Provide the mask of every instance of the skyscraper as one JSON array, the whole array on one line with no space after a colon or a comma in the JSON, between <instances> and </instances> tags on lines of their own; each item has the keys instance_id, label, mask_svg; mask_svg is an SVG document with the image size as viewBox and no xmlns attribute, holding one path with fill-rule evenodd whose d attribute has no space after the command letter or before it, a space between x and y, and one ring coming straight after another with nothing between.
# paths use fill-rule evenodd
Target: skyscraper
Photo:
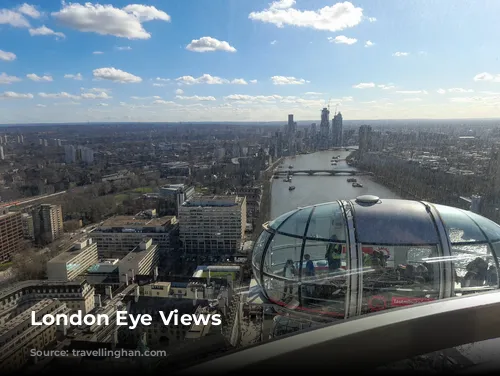
<instances>
[{"instance_id":1,"label":"skyscraper","mask_svg":"<svg viewBox=\"0 0 500 376\"><path fill-rule=\"evenodd\" d=\"M371 146L371 139L372 129L370 126L366 125L362 125L359 129L359 150L360 154L362 154L369 151Z\"/></svg>"},{"instance_id":2,"label":"skyscraper","mask_svg":"<svg viewBox=\"0 0 500 376\"><path fill-rule=\"evenodd\" d=\"M35 234L35 237L43 243L49 243L60 237L63 233L63 223L62 210L60 205L41 204L36 208L34 209L33 218Z\"/></svg>"},{"instance_id":3,"label":"skyscraper","mask_svg":"<svg viewBox=\"0 0 500 376\"><path fill-rule=\"evenodd\" d=\"M343 145L343 119L341 114L340 112L336 114L332 120L332 143L334 147L342 147Z\"/></svg>"},{"instance_id":4,"label":"skyscraper","mask_svg":"<svg viewBox=\"0 0 500 376\"><path fill-rule=\"evenodd\" d=\"M3 146L0 146L0 160L4 160L5 158Z\"/></svg>"},{"instance_id":5,"label":"skyscraper","mask_svg":"<svg viewBox=\"0 0 500 376\"><path fill-rule=\"evenodd\" d=\"M74 146L72 145L66 145L64 146L65 150L65 162L68 163L72 163L76 161L76 150Z\"/></svg>"},{"instance_id":6,"label":"skyscraper","mask_svg":"<svg viewBox=\"0 0 500 376\"><path fill-rule=\"evenodd\" d=\"M330 133L329 118L330 110L329 112L328 108L323 108L321 113L320 134L321 139L320 142L320 147L323 149L328 149L329 145L329 139L330 139L329 135Z\"/></svg>"}]
</instances>

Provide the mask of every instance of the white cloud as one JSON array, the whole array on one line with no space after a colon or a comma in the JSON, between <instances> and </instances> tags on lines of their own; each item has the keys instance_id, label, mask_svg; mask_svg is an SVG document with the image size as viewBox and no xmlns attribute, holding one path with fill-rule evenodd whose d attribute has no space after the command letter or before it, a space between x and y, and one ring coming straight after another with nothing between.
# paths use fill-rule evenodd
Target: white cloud
<instances>
[{"instance_id":1,"label":"white cloud","mask_svg":"<svg viewBox=\"0 0 500 376\"><path fill-rule=\"evenodd\" d=\"M153 86L156 87L162 87L167 86L165 84L155 83L153 83Z\"/></svg>"},{"instance_id":2,"label":"white cloud","mask_svg":"<svg viewBox=\"0 0 500 376\"><path fill-rule=\"evenodd\" d=\"M360 89L370 88L374 88L375 87L375 83L371 82L372 83L360 83L356 85L353 85L353 88Z\"/></svg>"},{"instance_id":3,"label":"white cloud","mask_svg":"<svg viewBox=\"0 0 500 376\"><path fill-rule=\"evenodd\" d=\"M485 72L477 74L474 78L474 81L483 81L496 82L500 82L500 74L492 74Z\"/></svg>"},{"instance_id":4,"label":"white cloud","mask_svg":"<svg viewBox=\"0 0 500 376\"><path fill-rule=\"evenodd\" d=\"M374 46L374 43L371 41L369 40L365 42L365 47L370 47Z\"/></svg>"},{"instance_id":5,"label":"white cloud","mask_svg":"<svg viewBox=\"0 0 500 376\"><path fill-rule=\"evenodd\" d=\"M152 103L154 104L169 105L176 105L176 103L171 101L160 100L156 100Z\"/></svg>"},{"instance_id":6,"label":"white cloud","mask_svg":"<svg viewBox=\"0 0 500 376\"><path fill-rule=\"evenodd\" d=\"M230 81L216 76L212 76L208 74L204 74L197 78L192 77L194 76L183 76L176 79L177 82L181 84L191 85L198 84L226 84L230 83Z\"/></svg>"},{"instance_id":7,"label":"white cloud","mask_svg":"<svg viewBox=\"0 0 500 376\"><path fill-rule=\"evenodd\" d=\"M318 30L326 30L334 32L355 26L362 22L363 16L363 10L349 2L338 3L331 6L327 6L317 10L299 10L292 7L296 4L295 0L282 0L273 2L267 9L260 12L250 12L249 19L273 24L280 28L286 25L311 28Z\"/></svg>"},{"instance_id":8,"label":"white cloud","mask_svg":"<svg viewBox=\"0 0 500 376\"><path fill-rule=\"evenodd\" d=\"M421 55L426 55L429 54L425 51L419 51L418 54Z\"/></svg>"},{"instance_id":9,"label":"white cloud","mask_svg":"<svg viewBox=\"0 0 500 376\"><path fill-rule=\"evenodd\" d=\"M48 106L41 104L37 104L36 107L44 108Z\"/></svg>"},{"instance_id":10,"label":"white cloud","mask_svg":"<svg viewBox=\"0 0 500 376\"><path fill-rule=\"evenodd\" d=\"M49 75L39 76L33 73L29 74L27 74L26 77L31 80L37 82L52 82L53 80L52 76Z\"/></svg>"},{"instance_id":11,"label":"white cloud","mask_svg":"<svg viewBox=\"0 0 500 376\"><path fill-rule=\"evenodd\" d=\"M246 85L248 84L244 79L240 78L238 79L233 79L231 82L231 84Z\"/></svg>"},{"instance_id":12,"label":"white cloud","mask_svg":"<svg viewBox=\"0 0 500 376\"><path fill-rule=\"evenodd\" d=\"M172 80L170 79L169 79L157 77L156 80L156 81L165 82L169 82Z\"/></svg>"},{"instance_id":13,"label":"white cloud","mask_svg":"<svg viewBox=\"0 0 500 376\"><path fill-rule=\"evenodd\" d=\"M378 20L374 17L368 17L368 21L371 22L375 22Z\"/></svg>"},{"instance_id":14,"label":"white cloud","mask_svg":"<svg viewBox=\"0 0 500 376\"><path fill-rule=\"evenodd\" d=\"M175 92L176 95L180 95L184 94L184 91L181 89L177 89Z\"/></svg>"},{"instance_id":15,"label":"white cloud","mask_svg":"<svg viewBox=\"0 0 500 376\"><path fill-rule=\"evenodd\" d=\"M259 82L256 80L250 80L250 82L249 80L250 84L256 84Z\"/></svg>"},{"instance_id":16,"label":"white cloud","mask_svg":"<svg viewBox=\"0 0 500 376\"><path fill-rule=\"evenodd\" d=\"M94 51L93 54L96 55L104 54L104 52L100 51Z\"/></svg>"},{"instance_id":17,"label":"white cloud","mask_svg":"<svg viewBox=\"0 0 500 376\"><path fill-rule=\"evenodd\" d=\"M440 89L437 90L437 93L440 94L445 94L446 92L446 90L440 88Z\"/></svg>"},{"instance_id":18,"label":"white cloud","mask_svg":"<svg viewBox=\"0 0 500 376\"><path fill-rule=\"evenodd\" d=\"M283 97L278 95L273 95L265 96L261 95L255 96L240 94L233 94L224 97L224 100L233 101L255 102L266 102L279 100L283 99Z\"/></svg>"},{"instance_id":19,"label":"white cloud","mask_svg":"<svg viewBox=\"0 0 500 376\"><path fill-rule=\"evenodd\" d=\"M299 79L292 76L287 76L289 77L283 76L272 76L271 79L274 85L293 85L309 83L311 81L308 81L304 79Z\"/></svg>"},{"instance_id":20,"label":"white cloud","mask_svg":"<svg viewBox=\"0 0 500 376\"><path fill-rule=\"evenodd\" d=\"M26 28L30 27L30 24L28 20L20 13L11 10L5 9L0 9L0 25L4 24L5 25L9 25L13 27L22 28Z\"/></svg>"},{"instance_id":21,"label":"white cloud","mask_svg":"<svg viewBox=\"0 0 500 376\"><path fill-rule=\"evenodd\" d=\"M475 91L471 89L457 88L452 88L447 90L449 91L447 92L454 93L471 93Z\"/></svg>"},{"instance_id":22,"label":"white cloud","mask_svg":"<svg viewBox=\"0 0 500 376\"><path fill-rule=\"evenodd\" d=\"M316 96L323 95L323 93L317 92L307 92L303 94L305 95L312 96Z\"/></svg>"},{"instance_id":23,"label":"white cloud","mask_svg":"<svg viewBox=\"0 0 500 376\"><path fill-rule=\"evenodd\" d=\"M106 103L98 103L97 106L106 107L110 105Z\"/></svg>"},{"instance_id":24,"label":"white cloud","mask_svg":"<svg viewBox=\"0 0 500 376\"><path fill-rule=\"evenodd\" d=\"M144 29L142 23L153 20L170 21L170 16L166 13L152 6L148 6L137 4L129 5L121 9L110 5L105 5L86 3L83 5L75 3L67 3L63 2L61 11L51 13L55 19L65 26L71 28L84 32L92 32L103 35L111 35L124 38L133 39L149 39L152 35Z\"/></svg>"},{"instance_id":25,"label":"white cloud","mask_svg":"<svg viewBox=\"0 0 500 376\"><path fill-rule=\"evenodd\" d=\"M403 100L403 101L408 102L419 102L423 100L420 98L406 98L404 99Z\"/></svg>"},{"instance_id":26,"label":"white cloud","mask_svg":"<svg viewBox=\"0 0 500 376\"><path fill-rule=\"evenodd\" d=\"M107 92L93 93L88 92L86 93L82 93L80 96L81 98L86 99L109 99L113 98L106 93Z\"/></svg>"},{"instance_id":27,"label":"white cloud","mask_svg":"<svg viewBox=\"0 0 500 376\"><path fill-rule=\"evenodd\" d=\"M398 57L405 57L409 55L409 53L407 52L395 52L393 55L393 56Z\"/></svg>"},{"instance_id":28,"label":"white cloud","mask_svg":"<svg viewBox=\"0 0 500 376\"><path fill-rule=\"evenodd\" d=\"M113 98L105 92L100 92L96 93L86 92L79 95L76 95L65 92L54 93L50 93L40 92L38 96L45 99L70 99L75 100L84 99L88 99L92 100L97 99L103 99L105 100Z\"/></svg>"},{"instance_id":29,"label":"white cloud","mask_svg":"<svg viewBox=\"0 0 500 376\"><path fill-rule=\"evenodd\" d=\"M407 90L405 91L396 91L396 93L401 94L428 94L428 92L424 90Z\"/></svg>"},{"instance_id":30,"label":"white cloud","mask_svg":"<svg viewBox=\"0 0 500 376\"><path fill-rule=\"evenodd\" d=\"M42 15L35 7L26 3L25 3L18 7L17 10L18 12L30 17L36 19L40 18Z\"/></svg>"},{"instance_id":31,"label":"white cloud","mask_svg":"<svg viewBox=\"0 0 500 376\"><path fill-rule=\"evenodd\" d=\"M38 28L31 28L30 27L29 32L31 36L50 36L52 35L58 38L65 38L65 34L61 32L56 32L53 30L44 25Z\"/></svg>"},{"instance_id":32,"label":"white cloud","mask_svg":"<svg viewBox=\"0 0 500 376\"><path fill-rule=\"evenodd\" d=\"M270 42L271 45L275 45L277 42L277 40L274 40Z\"/></svg>"},{"instance_id":33,"label":"white cloud","mask_svg":"<svg viewBox=\"0 0 500 376\"><path fill-rule=\"evenodd\" d=\"M115 82L126 83L135 83L142 82L142 78L139 77L127 72L117 69L113 67L107 67L105 68L100 68L93 71L94 78L99 79L110 80Z\"/></svg>"},{"instance_id":34,"label":"white cloud","mask_svg":"<svg viewBox=\"0 0 500 376\"><path fill-rule=\"evenodd\" d=\"M64 78L68 79L72 79L80 81L83 79L83 76L79 73L75 74L66 74L65 73Z\"/></svg>"},{"instance_id":35,"label":"white cloud","mask_svg":"<svg viewBox=\"0 0 500 376\"><path fill-rule=\"evenodd\" d=\"M381 84L377 85L377 87L382 89L383 90L388 90L396 88L394 87L396 86L391 83L390 83L386 85L385 84Z\"/></svg>"},{"instance_id":36,"label":"white cloud","mask_svg":"<svg viewBox=\"0 0 500 376\"><path fill-rule=\"evenodd\" d=\"M124 46L122 47L117 47L115 48L119 51L129 51L133 49L129 46Z\"/></svg>"},{"instance_id":37,"label":"white cloud","mask_svg":"<svg viewBox=\"0 0 500 376\"><path fill-rule=\"evenodd\" d=\"M10 76L5 73L5 72L0 74L0 84L10 84L12 83L21 81L21 79L15 76Z\"/></svg>"},{"instance_id":38,"label":"white cloud","mask_svg":"<svg viewBox=\"0 0 500 376\"><path fill-rule=\"evenodd\" d=\"M33 94L29 93L18 93L10 91L2 93L0 93L0 98L9 99L32 99L34 98Z\"/></svg>"},{"instance_id":39,"label":"white cloud","mask_svg":"<svg viewBox=\"0 0 500 376\"><path fill-rule=\"evenodd\" d=\"M140 97L138 96L131 96L130 98L134 100L146 100L157 99L161 99L161 97L159 96Z\"/></svg>"},{"instance_id":40,"label":"white cloud","mask_svg":"<svg viewBox=\"0 0 500 376\"><path fill-rule=\"evenodd\" d=\"M357 39L353 38L349 38L343 35L339 35L341 36L336 36L335 38L331 37L328 37L328 40L331 42L329 43L342 44L346 44L351 45L357 42Z\"/></svg>"},{"instance_id":41,"label":"white cloud","mask_svg":"<svg viewBox=\"0 0 500 376\"><path fill-rule=\"evenodd\" d=\"M238 51L226 41L220 41L214 38L206 36L201 38L197 40L195 39L191 41L191 43L186 46L186 49L195 52L210 52L219 51L234 52Z\"/></svg>"},{"instance_id":42,"label":"white cloud","mask_svg":"<svg viewBox=\"0 0 500 376\"><path fill-rule=\"evenodd\" d=\"M215 101L216 99L215 97L211 96L197 96L199 95L191 96L182 96L178 95L177 94L176 99L182 100L186 100L205 101Z\"/></svg>"},{"instance_id":43,"label":"white cloud","mask_svg":"<svg viewBox=\"0 0 500 376\"><path fill-rule=\"evenodd\" d=\"M14 61L17 57L14 53L10 52L5 52L7 51L0 50L0 60L7 61Z\"/></svg>"}]
</instances>

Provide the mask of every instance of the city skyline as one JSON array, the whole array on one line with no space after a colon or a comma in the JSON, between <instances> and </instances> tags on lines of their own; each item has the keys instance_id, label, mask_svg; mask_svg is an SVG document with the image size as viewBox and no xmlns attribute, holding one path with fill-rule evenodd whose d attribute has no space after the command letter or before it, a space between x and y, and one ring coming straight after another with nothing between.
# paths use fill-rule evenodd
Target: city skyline
<instances>
[{"instance_id":1,"label":"city skyline","mask_svg":"<svg viewBox=\"0 0 500 376\"><path fill-rule=\"evenodd\" d=\"M69 3L52 0L27 3L9 0L0 7L0 31L4 36L0 45L0 124L70 122L130 122L281 121L290 112L298 119L319 119L321 109L329 102L346 116L346 120L494 118L499 116L500 95L494 37L500 30L493 16L500 10L500 3L485 0L480 7L471 7L467 1L425 1L403 4L393 1L356 1L350 2L293 0L238 2L219 0L202 9L193 1L171 4L151 0L135 4L120 0L97 3Z\"/></svg>"}]
</instances>

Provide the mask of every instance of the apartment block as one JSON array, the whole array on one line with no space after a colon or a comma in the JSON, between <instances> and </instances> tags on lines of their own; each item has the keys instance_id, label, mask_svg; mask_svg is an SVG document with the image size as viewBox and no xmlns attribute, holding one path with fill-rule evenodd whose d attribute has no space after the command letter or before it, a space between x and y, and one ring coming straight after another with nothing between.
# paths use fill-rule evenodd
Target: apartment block
<instances>
[{"instance_id":1,"label":"apartment block","mask_svg":"<svg viewBox=\"0 0 500 376\"><path fill-rule=\"evenodd\" d=\"M81 274L87 271L87 269L99 261L98 255L97 244L93 242L92 238L88 238L74 243L71 248L50 260L47 264L47 276L48 280L66 281L70 281L76 278Z\"/></svg>"},{"instance_id":2,"label":"apartment block","mask_svg":"<svg viewBox=\"0 0 500 376\"><path fill-rule=\"evenodd\" d=\"M23 231L22 216L20 212L8 212L4 214L0 213L0 262L8 261L14 254L22 250L23 246L22 242L23 238Z\"/></svg>"}]
</instances>

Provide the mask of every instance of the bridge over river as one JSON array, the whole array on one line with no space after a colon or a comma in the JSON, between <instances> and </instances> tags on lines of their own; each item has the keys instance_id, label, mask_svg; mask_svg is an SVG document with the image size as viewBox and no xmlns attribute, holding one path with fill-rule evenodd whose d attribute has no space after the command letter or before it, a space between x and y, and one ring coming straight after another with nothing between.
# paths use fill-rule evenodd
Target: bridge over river
<instances>
[{"instance_id":1,"label":"bridge over river","mask_svg":"<svg viewBox=\"0 0 500 376\"><path fill-rule=\"evenodd\" d=\"M274 172L274 175L307 175L312 176L316 175L320 176L329 175L333 176L340 175L349 175L353 176L358 175L373 175L373 173L369 172L360 171L351 169L323 169L313 170L309 169L301 170L295 170L292 169L288 170L278 170Z\"/></svg>"}]
</instances>

